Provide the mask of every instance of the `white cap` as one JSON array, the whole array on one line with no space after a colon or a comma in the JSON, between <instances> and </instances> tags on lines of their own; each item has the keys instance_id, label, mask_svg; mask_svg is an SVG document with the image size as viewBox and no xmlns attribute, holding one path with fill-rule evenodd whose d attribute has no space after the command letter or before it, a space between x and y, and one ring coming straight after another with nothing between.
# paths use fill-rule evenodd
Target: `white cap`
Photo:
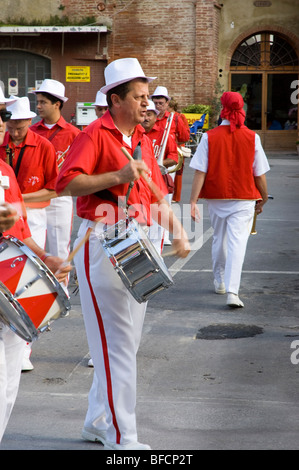
<instances>
[{"instance_id":1,"label":"white cap","mask_svg":"<svg viewBox=\"0 0 299 470\"><path fill-rule=\"evenodd\" d=\"M154 102L152 100L148 100L149 104L147 107L147 111L151 111L155 112L158 116L159 112L156 108Z\"/></svg>"},{"instance_id":2,"label":"white cap","mask_svg":"<svg viewBox=\"0 0 299 470\"><path fill-rule=\"evenodd\" d=\"M30 103L28 97L14 97L16 98L14 103L8 106L7 105L7 110L11 112L12 113L11 120L26 119L30 119L37 116L36 113L30 111Z\"/></svg>"},{"instance_id":3,"label":"white cap","mask_svg":"<svg viewBox=\"0 0 299 470\"><path fill-rule=\"evenodd\" d=\"M30 92L35 94L38 93L47 93L65 102L69 99L65 97L65 86L60 82L56 80L50 79L45 79L37 90L34 90Z\"/></svg>"},{"instance_id":4,"label":"white cap","mask_svg":"<svg viewBox=\"0 0 299 470\"><path fill-rule=\"evenodd\" d=\"M15 102L16 100L16 98L15 97L5 98L3 91L0 85L0 104L11 104Z\"/></svg>"},{"instance_id":5,"label":"white cap","mask_svg":"<svg viewBox=\"0 0 299 470\"><path fill-rule=\"evenodd\" d=\"M157 87L154 92L151 96L151 98L155 97L156 96L162 96L166 98L168 100L172 99L169 97L167 88L163 86L157 86Z\"/></svg>"},{"instance_id":6,"label":"white cap","mask_svg":"<svg viewBox=\"0 0 299 470\"><path fill-rule=\"evenodd\" d=\"M96 100L92 105L104 107L108 107L108 104L106 100L106 95L104 94L100 91L98 91L96 95Z\"/></svg>"},{"instance_id":7,"label":"white cap","mask_svg":"<svg viewBox=\"0 0 299 470\"><path fill-rule=\"evenodd\" d=\"M139 62L136 58L124 58L122 59L118 59L112 62L106 67L104 72L106 85L101 88L100 91L105 94L111 89L119 85L138 78L146 78L149 83L157 77L146 77L143 71Z\"/></svg>"}]
</instances>

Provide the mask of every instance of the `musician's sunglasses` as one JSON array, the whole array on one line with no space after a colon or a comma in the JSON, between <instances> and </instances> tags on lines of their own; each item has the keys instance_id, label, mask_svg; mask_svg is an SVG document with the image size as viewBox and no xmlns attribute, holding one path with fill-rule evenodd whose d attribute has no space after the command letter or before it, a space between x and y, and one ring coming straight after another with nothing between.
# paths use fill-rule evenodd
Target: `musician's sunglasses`
<instances>
[{"instance_id":1,"label":"musician's sunglasses","mask_svg":"<svg viewBox=\"0 0 299 470\"><path fill-rule=\"evenodd\" d=\"M12 114L11 112L3 109L4 110L0 110L0 117L3 122L6 122L11 118Z\"/></svg>"}]
</instances>

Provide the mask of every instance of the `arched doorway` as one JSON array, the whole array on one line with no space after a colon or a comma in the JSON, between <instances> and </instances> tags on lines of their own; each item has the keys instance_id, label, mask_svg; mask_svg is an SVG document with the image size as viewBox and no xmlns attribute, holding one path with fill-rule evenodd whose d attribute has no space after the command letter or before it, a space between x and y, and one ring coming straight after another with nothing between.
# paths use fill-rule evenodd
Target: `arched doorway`
<instances>
[{"instance_id":1,"label":"arched doorway","mask_svg":"<svg viewBox=\"0 0 299 470\"><path fill-rule=\"evenodd\" d=\"M295 92L299 84L298 80L299 62L297 53L287 39L276 33L267 31L254 34L248 37L240 43L233 53L230 65L230 90L239 91L243 96L247 113L246 125L260 134L264 148L268 150L295 150L295 143L297 139L298 113L298 100Z\"/></svg>"},{"instance_id":2,"label":"arched doorway","mask_svg":"<svg viewBox=\"0 0 299 470\"><path fill-rule=\"evenodd\" d=\"M28 96L31 103L31 110L35 112L35 106L36 100L34 94L28 94L29 91L36 88L45 78L51 78L51 60L39 55L24 51L16 50L0 50L0 82L6 97L11 93L10 86L11 79L17 79L17 96Z\"/></svg>"}]
</instances>

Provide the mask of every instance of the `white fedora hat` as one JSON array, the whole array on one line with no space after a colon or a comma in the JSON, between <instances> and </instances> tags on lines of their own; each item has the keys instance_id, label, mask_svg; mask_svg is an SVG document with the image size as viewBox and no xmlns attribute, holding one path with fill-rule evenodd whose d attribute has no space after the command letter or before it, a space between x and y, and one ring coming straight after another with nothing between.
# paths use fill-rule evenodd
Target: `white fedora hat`
<instances>
[{"instance_id":1,"label":"white fedora hat","mask_svg":"<svg viewBox=\"0 0 299 470\"><path fill-rule=\"evenodd\" d=\"M45 79L37 90L34 90L30 92L35 94L38 93L47 93L55 97L64 102L65 102L69 99L65 96L65 86L60 82L56 80L50 79Z\"/></svg>"},{"instance_id":2,"label":"white fedora hat","mask_svg":"<svg viewBox=\"0 0 299 470\"><path fill-rule=\"evenodd\" d=\"M98 91L96 95L96 100L92 105L104 107L108 107L107 101L106 99L106 95L105 95L100 91Z\"/></svg>"},{"instance_id":3,"label":"white fedora hat","mask_svg":"<svg viewBox=\"0 0 299 470\"><path fill-rule=\"evenodd\" d=\"M36 113L30 111L30 103L28 97L16 97L16 99L14 103L8 106L7 105L7 110L11 112L12 113L11 120L26 119L30 119L36 117Z\"/></svg>"},{"instance_id":4,"label":"white fedora hat","mask_svg":"<svg viewBox=\"0 0 299 470\"><path fill-rule=\"evenodd\" d=\"M16 98L15 97L5 98L1 85L0 87L0 104L11 104L15 102L16 100Z\"/></svg>"},{"instance_id":5,"label":"white fedora hat","mask_svg":"<svg viewBox=\"0 0 299 470\"><path fill-rule=\"evenodd\" d=\"M159 112L156 108L154 102L152 100L148 100L149 104L147 107L147 111L151 111L155 112L158 116Z\"/></svg>"},{"instance_id":6,"label":"white fedora hat","mask_svg":"<svg viewBox=\"0 0 299 470\"><path fill-rule=\"evenodd\" d=\"M171 99L169 95L168 96L168 91L166 87L162 86L157 86L157 87L154 92L151 96L151 98L155 97L156 96L162 96L166 98L169 100Z\"/></svg>"},{"instance_id":7,"label":"white fedora hat","mask_svg":"<svg viewBox=\"0 0 299 470\"><path fill-rule=\"evenodd\" d=\"M101 88L100 91L105 94L111 89L119 85L138 78L146 78L148 82L150 82L158 77L146 77L143 71L139 62L136 58L124 58L122 59L118 59L112 62L106 67L104 72L106 85Z\"/></svg>"}]
</instances>

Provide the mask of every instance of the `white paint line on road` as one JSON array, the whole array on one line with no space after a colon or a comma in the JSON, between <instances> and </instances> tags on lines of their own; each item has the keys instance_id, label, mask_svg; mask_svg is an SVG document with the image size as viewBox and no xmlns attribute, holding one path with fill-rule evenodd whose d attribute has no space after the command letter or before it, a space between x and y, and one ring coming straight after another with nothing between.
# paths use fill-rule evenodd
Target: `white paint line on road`
<instances>
[{"instance_id":1,"label":"white paint line on road","mask_svg":"<svg viewBox=\"0 0 299 470\"><path fill-rule=\"evenodd\" d=\"M274 271L254 270L242 270L242 275L243 273L250 274L268 274L287 275L299 275L299 271ZM172 268L168 268L169 271L176 273L180 271L180 272L187 273L199 273L197 272L212 273L212 269L175 269L171 267Z\"/></svg>"},{"instance_id":2,"label":"white paint line on road","mask_svg":"<svg viewBox=\"0 0 299 470\"><path fill-rule=\"evenodd\" d=\"M183 266L190 261L190 260L196 253L209 239L213 234L213 229L211 226L207 231L203 233L203 235L198 238L192 245L191 243L191 250L189 254L186 258L181 258L175 261L168 270L174 273L171 275L174 276L177 272L181 271Z\"/></svg>"}]
</instances>

